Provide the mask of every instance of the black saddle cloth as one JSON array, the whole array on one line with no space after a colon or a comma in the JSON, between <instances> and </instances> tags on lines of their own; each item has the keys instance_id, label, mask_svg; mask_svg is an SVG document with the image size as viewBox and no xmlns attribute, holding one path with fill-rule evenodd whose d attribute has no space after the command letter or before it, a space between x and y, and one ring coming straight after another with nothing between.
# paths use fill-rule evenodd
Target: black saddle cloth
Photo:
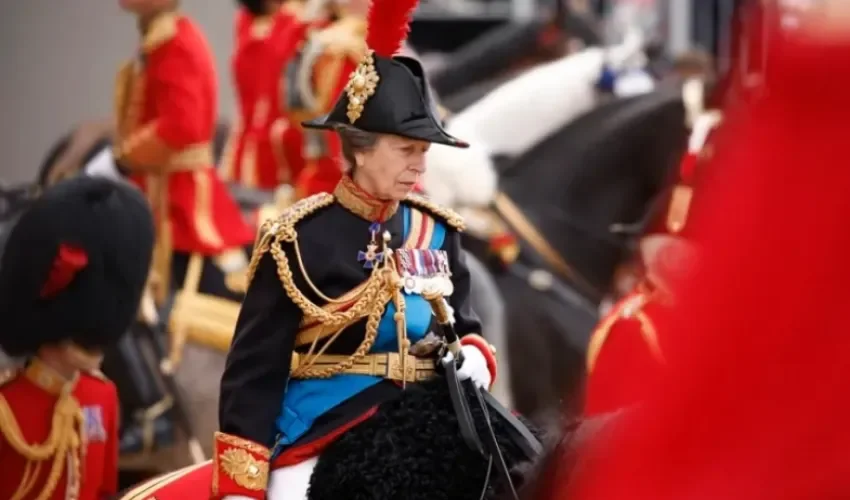
<instances>
[{"instance_id":1,"label":"black saddle cloth","mask_svg":"<svg viewBox=\"0 0 850 500\"><path fill-rule=\"evenodd\" d=\"M483 498L494 499L503 494L504 482L499 476L494 465L488 476L488 461L465 444L462 439L445 378L439 377L424 383L410 386L395 399L382 404L374 416L346 433L322 454L312 475L308 499L313 500L327 500L343 498L354 500L402 499L411 500L479 500L487 483ZM507 465L512 471L515 486L520 486L527 461L525 453L513 440L504 419L491 412L491 421ZM486 432L480 407L476 407L474 393L468 395L479 434ZM541 433L525 422L539 438Z\"/></svg>"}]
</instances>

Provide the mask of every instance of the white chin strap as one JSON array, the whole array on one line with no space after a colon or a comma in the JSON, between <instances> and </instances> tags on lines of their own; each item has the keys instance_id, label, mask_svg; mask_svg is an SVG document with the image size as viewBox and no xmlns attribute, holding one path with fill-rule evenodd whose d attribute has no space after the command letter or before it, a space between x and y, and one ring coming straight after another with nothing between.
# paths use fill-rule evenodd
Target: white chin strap
<instances>
[{"instance_id":1,"label":"white chin strap","mask_svg":"<svg viewBox=\"0 0 850 500\"><path fill-rule=\"evenodd\" d=\"M102 150L87 163L83 166L83 172L87 175L95 177L103 177L118 181L124 180L123 176L118 169L111 147L107 147Z\"/></svg>"}]
</instances>

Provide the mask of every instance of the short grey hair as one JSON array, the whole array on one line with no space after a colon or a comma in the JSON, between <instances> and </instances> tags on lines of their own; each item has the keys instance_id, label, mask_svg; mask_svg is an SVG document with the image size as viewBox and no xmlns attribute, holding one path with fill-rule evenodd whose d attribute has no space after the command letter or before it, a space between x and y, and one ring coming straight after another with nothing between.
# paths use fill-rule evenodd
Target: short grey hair
<instances>
[{"instance_id":1,"label":"short grey hair","mask_svg":"<svg viewBox=\"0 0 850 500\"><path fill-rule=\"evenodd\" d=\"M340 125L335 128L340 138L343 157L348 165L347 169L350 173L357 167L355 156L356 153L368 151L374 148L380 138L380 134L375 133L362 130L349 125Z\"/></svg>"}]
</instances>

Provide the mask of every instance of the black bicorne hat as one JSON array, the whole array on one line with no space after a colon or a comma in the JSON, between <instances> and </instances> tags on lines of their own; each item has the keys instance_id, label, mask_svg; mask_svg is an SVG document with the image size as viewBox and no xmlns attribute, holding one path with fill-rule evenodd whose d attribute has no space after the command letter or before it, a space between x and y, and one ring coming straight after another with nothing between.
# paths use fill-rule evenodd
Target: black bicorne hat
<instances>
[{"instance_id":1,"label":"black bicorne hat","mask_svg":"<svg viewBox=\"0 0 850 500\"><path fill-rule=\"evenodd\" d=\"M146 199L135 187L103 178L81 176L60 182L46 190L20 218L9 236L0 263L0 315L4 322L0 335L0 347L11 356L33 355L43 345L71 341L84 348L104 348L122 336L137 313L142 292L149 272L154 239L153 219Z\"/></svg>"},{"instance_id":2,"label":"black bicorne hat","mask_svg":"<svg viewBox=\"0 0 850 500\"><path fill-rule=\"evenodd\" d=\"M307 128L334 129L340 126L351 126L367 132L389 134L456 147L465 148L469 146L466 142L452 136L443 127L436 107L427 84L423 67L417 60L405 56L384 57L369 51L350 77L344 91L329 114L302 124Z\"/></svg>"}]
</instances>

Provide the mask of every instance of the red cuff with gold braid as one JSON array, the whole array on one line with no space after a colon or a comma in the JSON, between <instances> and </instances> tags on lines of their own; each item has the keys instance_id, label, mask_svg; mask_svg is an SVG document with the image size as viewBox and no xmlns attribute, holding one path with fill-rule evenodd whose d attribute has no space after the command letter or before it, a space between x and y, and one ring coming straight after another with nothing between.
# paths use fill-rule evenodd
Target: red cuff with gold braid
<instances>
[{"instance_id":1,"label":"red cuff with gold braid","mask_svg":"<svg viewBox=\"0 0 850 500\"><path fill-rule=\"evenodd\" d=\"M268 448L251 441L232 435L216 431L214 441L212 488L212 496L213 500L219 500L229 495L239 495L259 500L265 500L270 466L270 452Z\"/></svg>"},{"instance_id":2,"label":"red cuff with gold braid","mask_svg":"<svg viewBox=\"0 0 850 500\"><path fill-rule=\"evenodd\" d=\"M495 355L496 351L495 347L488 342L481 336L477 334L467 334L460 339L460 343L464 346L468 345L477 347L482 353L487 363L487 366L491 376L491 382L490 387L491 389L496 380L497 374L497 360Z\"/></svg>"}]
</instances>

